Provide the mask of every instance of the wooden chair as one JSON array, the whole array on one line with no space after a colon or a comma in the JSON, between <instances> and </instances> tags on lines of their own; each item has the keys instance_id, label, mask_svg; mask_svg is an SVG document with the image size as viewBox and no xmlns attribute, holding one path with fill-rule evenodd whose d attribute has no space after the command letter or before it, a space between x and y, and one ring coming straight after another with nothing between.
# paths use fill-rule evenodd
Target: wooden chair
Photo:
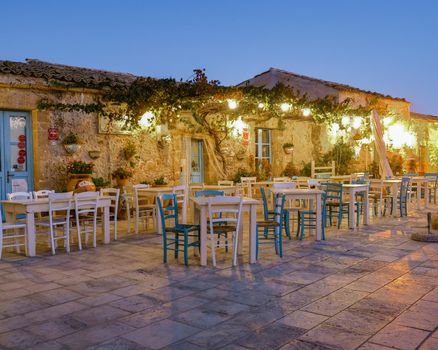
<instances>
[{"instance_id":1,"label":"wooden chair","mask_svg":"<svg viewBox=\"0 0 438 350\"><path fill-rule=\"evenodd\" d=\"M0 259L2 258L2 254L3 248L15 247L17 253L20 253L20 246L25 246L25 252L27 252L26 237L27 237L26 224L24 223L13 223L3 222L2 217L2 212L0 209ZM14 243L9 243L10 239L14 241ZM12 229L14 233L9 233ZM21 238L22 242L19 242Z\"/></svg>"},{"instance_id":2,"label":"wooden chair","mask_svg":"<svg viewBox=\"0 0 438 350\"><path fill-rule=\"evenodd\" d=\"M100 190L100 196L104 196L109 197L111 198L110 211L110 225L112 222L113 226L114 236L114 240L117 240L118 237L117 232L117 228L119 201L120 193L120 189L116 188L105 188Z\"/></svg>"},{"instance_id":3,"label":"wooden chair","mask_svg":"<svg viewBox=\"0 0 438 350\"><path fill-rule=\"evenodd\" d=\"M99 196L99 192L81 192L83 193L78 193L74 196L75 220L77 231L78 242L79 250L82 250L82 243L81 234L84 233L84 241L86 246L88 240L89 234L92 233L93 239L93 247L96 247L97 221L97 204ZM87 226L91 224L91 228Z\"/></svg>"},{"instance_id":4,"label":"wooden chair","mask_svg":"<svg viewBox=\"0 0 438 350\"><path fill-rule=\"evenodd\" d=\"M237 266L237 252L240 228L243 198L239 196L215 196L208 198L208 233L212 255L213 266L216 267L216 247L232 247L233 256L232 265ZM231 239L228 238L231 233Z\"/></svg>"}]
</instances>

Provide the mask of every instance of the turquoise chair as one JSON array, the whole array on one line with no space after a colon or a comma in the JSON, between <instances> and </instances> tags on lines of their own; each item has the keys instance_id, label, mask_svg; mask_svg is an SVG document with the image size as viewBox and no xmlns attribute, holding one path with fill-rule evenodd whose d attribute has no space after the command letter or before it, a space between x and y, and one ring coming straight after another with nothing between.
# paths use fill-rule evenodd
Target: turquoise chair
<instances>
[{"instance_id":1,"label":"turquoise chair","mask_svg":"<svg viewBox=\"0 0 438 350\"><path fill-rule=\"evenodd\" d=\"M296 237L302 240L304 237L305 228L312 229L316 229L316 211L302 210L298 210L298 223L297 228ZM322 240L325 240L325 230L327 218L326 201L326 193L324 192L321 199L322 211L321 229L322 231Z\"/></svg>"},{"instance_id":2,"label":"turquoise chair","mask_svg":"<svg viewBox=\"0 0 438 350\"><path fill-rule=\"evenodd\" d=\"M407 211L408 193L410 181L410 177L403 177L401 181L400 189L398 194L397 203L392 203L394 202L391 196L390 199L390 211L391 215L392 215L394 207L398 207L398 208L400 212L400 217L406 216L408 215ZM386 213L386 205L384 208L384 216Z\"/></svg>"},{"instance_id":3,"label":"turquoise chair","mask_svg":"<svg viewBox=\"0 0 438 350\"><path fill-rule=\"evenodd\" d=\"M222 196L224 195L224 191L216 190L201 190L203 191L199 191L195 192L195 197L207 197Z\"/></svg>"},{"instance_id":4,"label":"turquoise chair","mask_svg":"<svg viewBox=\"0 0 438 350\"><path fill-rule=\"evenodd\" d=\"M262 186L261 188L261 195L262 195L264 219L266 221L270 219L273 219L274 215L274 210L269 210L268 205L266 193L264 188ZM291 239L290 222L290 214L289 210L284 210L283 213L283 220L284 224L285 225L281 226L285 228L285 233L289 240Z\"/></svg>"},{"instance_id":5,"label":"turquoise chair","mask_svg":"<svg viewBox=\"0 0 438 350\"><path fill-rule=\"evenodd\" d=\"M282 257L283 248L282 247L282 221L284 208L285 198L285 194L277 193L275 200L275 204L274 215L273 219L270 219L261 221L257 221L256 226L256 257L258 260L259 246L261 244L274 244L276 254Z\"/></svg>"},{"instance_id":6,"label":"turquoise chair","mask_svg":"<svg viewBox=\"0 0 438 350\"><path fill-rule=\"evenodd\" d=\"M180 247L183 247L185 265L188 266L188 247L194 247L199 249L200 245L200 226L191 224L181 224L178 220L178 206L176 194L164 194L160 197L157 197L157 201L160 213L162 227L164 256L163 257L164 263L167 263L167 254L168 250L174 250L174 256L176 260L178 258ZM169 205L163 208L163 203L169 201Z\"/></svg>"},{"instance_id":7,"label":"turquoise chair","mask_svg":"<svg viewBox=\"0 0 438 350\"><path fill-rule=\"evenodd\" d=\"M434 204L437 204L437 199L438 181L438 173L425 173L425 177L428 177L435 178L433 188L430 189L429 194L429 202L432 202L432 199Z\"/></svg>"}]
</instances>

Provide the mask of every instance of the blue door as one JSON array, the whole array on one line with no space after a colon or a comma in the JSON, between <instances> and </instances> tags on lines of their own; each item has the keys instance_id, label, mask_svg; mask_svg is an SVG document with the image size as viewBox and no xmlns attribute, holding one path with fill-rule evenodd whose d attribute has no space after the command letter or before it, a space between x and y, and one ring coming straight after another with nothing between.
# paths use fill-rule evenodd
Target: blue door
<instances>
[{"instance_id":1,"label":"blue door","mask_svg":"<svg viewBox=\"0 0 438 350\"><path fill-rule=\"evenodd\" d=\"M23 191L26 192L33 190L33 170L32 147L31 118L30 114L26 112L6 111L0 111L0 135L1 139L0 146L0 154L1 158L0 167L0 198L5 199L6 193Z\"/></svg>"},{"instance_id":2,"label":"blue door","mask_svg":"<svg viewBox=\"0 0 438 350\"><path fill-rule=\"evenodd\" d=\"M204 182L204 173L203 150L203 140L191 139L191 174L190 179L191 183L200 183Z\"/></svg>"}]
</instances>

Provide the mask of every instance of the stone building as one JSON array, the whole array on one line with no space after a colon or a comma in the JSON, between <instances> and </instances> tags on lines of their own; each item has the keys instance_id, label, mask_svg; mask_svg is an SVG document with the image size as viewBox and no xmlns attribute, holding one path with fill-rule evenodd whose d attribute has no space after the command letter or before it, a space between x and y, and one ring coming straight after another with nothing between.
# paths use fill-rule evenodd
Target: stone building
<instances>
[{"instance_id":1,"label":"stone building","mask_svg":"<svg viewBox=\"0 0 438 350\"><path fill-rule=\"evenodd\" d=\"M54 64L31 59L24 62L0 61L0 113L2 122L0 128L0 197L4 198L6 193L15 190L53 188L63 191L66 181L66 164L73 159L95 162L95 176L110 179L115 168L129 164L134 170L133 183L164 177L169 183L212 182L225 177L231 177L240 168L254 169L255 161L263 159L272 164L272 176L279 176L290 161L298 167L305 163L317 158L331 148L329 140L330 133L325 125L312 122L310 118L290 121L282 128L272 121L256 124L243 118L238 126L240 134L225 143L222 151L227 165L225 169L220 169L211 146L211 141L207 135L199 135L181 128L169 130L163 125L154 134L143 130L132 132L114 128L109 133L105 126L106 120L96 113L85 114L78 111L40 110L37 104L44 99L72 104L82 104L95 102L105 89L131 83L138 77L133 75ZM333 95L341 101L348 97L353 98L357 104L364 104L370 99L376 99L388 105L404 118L410 119L410 104L405 100L362 90L348 86L297 75L276 69L271 69L241 84L274 86L276 82L282 82L314 97ZM70 132L76 132L83 142L81 150L73 155L68 155L59 141ZM134 144L138 153L129 161L123 155L126 144ZM292 154L286 154L283 150L283 145L289 142L296 146ZM424 122L422 117L415 114L414 119ZM55 136L59 132L59 140L52 140Z\"/></svg>"}]
</instances>

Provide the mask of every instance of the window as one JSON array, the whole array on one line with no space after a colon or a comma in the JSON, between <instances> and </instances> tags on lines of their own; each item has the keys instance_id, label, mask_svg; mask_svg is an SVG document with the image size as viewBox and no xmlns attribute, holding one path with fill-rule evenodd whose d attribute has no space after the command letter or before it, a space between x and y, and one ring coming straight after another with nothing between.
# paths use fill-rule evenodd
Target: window
<instances>
[{"instance_id":1,"label":"window","mask_svg":"<svg viewBox=\"0 0 438 350\"><path fill-rule=\"evenodd\" d=\"M258 167L264 161L268 161L270 165L272 158L272 135L270 129L255 129L256 138L255 142L256 148L255 155L256 153L256 166Z\"/></svg>"}]
</instances>

